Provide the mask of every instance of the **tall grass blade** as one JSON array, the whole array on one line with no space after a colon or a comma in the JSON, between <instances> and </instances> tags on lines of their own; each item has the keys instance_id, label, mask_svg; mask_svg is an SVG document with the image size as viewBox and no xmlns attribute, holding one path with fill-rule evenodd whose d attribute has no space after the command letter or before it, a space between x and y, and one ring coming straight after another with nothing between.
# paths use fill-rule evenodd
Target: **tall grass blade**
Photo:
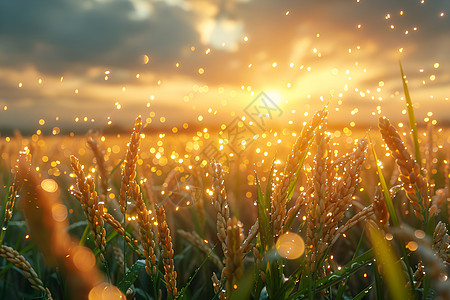
<instances>
[{"instance_id":1,"label":"tall grass blade","mask_svg":"<svg viewBox=\"0 0 450 300\"><path fill-rule=\"evenodd\" d=\"M316 282L316 286L314 292L317 293L321 291L337 284L341 282L346 278L353 274L362 268L370 263L373 263L374 255L373 249L371 249L364 253L347 263L342 269L337 271L322 278ZM307 288L304 288L293 294L286 299L292 300L305 298L308 296L309 292Z\"/></svg>"},{"instance_id":2,"label":"tall grass blade","mask_svg":"<svg viewBox=\"0 0 450 300\"><path fill-rule=\"evenodd\" d=\"M369 136L369 139L374 157L376 164L377 172L382 188L386 204L388 209L394 226L398 227L399 223L392 200L390 196L389 190L387 186L386 181L383 175L381 167L381 162L379 161L373 144Z\"/></svg>"},{"instance_id":3,"label":"tall grass blade","mask_svg":"<svg viewBox=\"0 0 450 300\"><path fill-rule=\"evenodd\" d=\"M375 283L374 281L373 283L372 283L352 299L355 300L360 300L365 298L366 297L367 297L368 292L372 289Z\"/></svg>"},{"instance_id":4,"label":"tall grass blade","mask_svg":"<svg viewBox=\"0 0 450 300\"><path fill-rule=\"evenodd\" d=\"M382 300L384 295L384 289L382 283L382 279L378 271L378 266L376 263L372 265L373 273L374 271L376 290L376 294L377 300Z\"/></svg>"},{"instance_id":5,"label":"tall grass blade","mask_svg":"<svg viewBox=\"0 0 450 300\"><path fill-rule=\"evenodd\" d=\"M396 299L400 300L404 299L408 299L408 295L405 288L406 283L406 279L396 263L397 260L394 254L395 252L393 248L386 240L383 234L378 229L374 227L369 223L368 226L377 261L382 267L382 273L385 279L384 281L386 282L392 299Z\"/></svg>"},{"instance_id":6,"label":"tall grass blade","mask_svg":"<svg viewBox=\"0 0 450 300\"><path fill-rule=\"evenodd\" d=\"M262 250L262 254L266 253L273 245L272 235L272 231L270 223L270 196L267 196L267 192L263 196L261 189L259 180L257 175L255 172L255 178L257 193L257 206L258 218L260 226L260 234ZM267 185L270 185L270 181L268 181ZM269 201L266 201L268 197Z\"/></svg>"},{"instance_id":7,"label":"tall grass blade","mask_svg":"<svg viewBox=\"0 0 450 300\"><path fill-rule=\"evenodd\" d=\"M123 278L117 285L118 288L125 294L128 289L135 281L138 277L142 270L144 270L145 266L145 260L137 260L130 268Z\"/></svg>"},{"instance_id":8,"label":"tall grass blade","mask_svg":"<svg viewBox=\"0 0 450 300\"><path fill-rule=\"evenodd\" d=\"M232 300L246 299L250 299L250 296L253 284L253 275L255 271L253 267L248 269L241 278L238 284L238 288L233 292L230 298Z\"/></svg>"},{"instance_id":9,"label":"tall grass blade","mask_svg":"<svg viewBox=\"0 0 450 300\"><path fill-rule=\"evenodd\" d=\"M299 160L298 166L296 171L295 174L294 180L292 180L289 184L287 191L287 201L288 201L292 198L300 173L301 170L303 166L303 164L307 156L308 152L308 151L314 140L315 135L315 133L309 141L308 140L308 145L302 156Z\"/></svg>"},{"instance_id":10,"label":"tall grass blade","mask_svg":"<svg viewBox=\"0 0 450 300\"><path fill-rule=\"evenodd\" d=\"M182 298L187 289L190 285L198 273L204 265L209 259L210 257L213 253L214 249L216 246L215 244L208 256L204 259L200 265L196 270L187 283L180 292L177 296L177 298ZM249 277L251 277L250 275Z\"/></svg>"},{"instance_id":11,"label":"tall grass blade","mask_svg":"<svg viewBox=\"0 0 450 300\"><path fill-rule=\"evenodd\" d=\"M339 300L342 299L346 286L347 280L349 279L347 279L342 283L344 284L339 285L338 291L336 296L335 300ZM358 253L362 243L364 235L365 229L365 227L363 227L363 231L362 232L356 248L352 259L355 259Z\"/></svg>"},{"instance_id":12,"label":"tall grass blade","mask_svg":"<svg viewBox=\"0 0 450 300\"><path fill-rule=\"evenodd\" d=\"M415 157L420 169L422 170L422 163L419 142L418 138L417 125L416 118L415 118L413 106L412 102L407 85L407 84L403 69L400 60L399 62L402 79L403 89L404 91L407 108L409 123L411 132L412 132L415 150Z\"/></svg>"}]
</instances>

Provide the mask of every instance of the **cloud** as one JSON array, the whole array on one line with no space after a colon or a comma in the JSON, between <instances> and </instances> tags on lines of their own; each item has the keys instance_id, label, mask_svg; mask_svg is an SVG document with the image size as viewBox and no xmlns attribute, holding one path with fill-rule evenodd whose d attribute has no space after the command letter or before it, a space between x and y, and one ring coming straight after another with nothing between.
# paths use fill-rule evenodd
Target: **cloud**
<instances>
[{"instance_id":1,"label":"cloud","mask_svg":"<svg viewBox=\"0 0 450 300\"><path fill-rule=\"evenodd\" d=\"M218 86L233 89L251 86L255 93L266 89L283 90L289 82L292 86L286 94L293 105L308 103L308 110L323 104L316 99L334 89L339 93L347 86L345 105L354 106L360 101L359 91L376 90L379 81L385 81L385 86L379 94L389 101L397 101L398 94L391 100L391 96L402 89L397 62L401 58L412 89L422 96L436 92L442 98L449 83L450 17L440 17L441 11L447 13L449 5L445 0L427 1L423 4L406 0L391 1L387 0L338 1L288 0L283 1L263 0L204 1L80 0L5 0L0 2L0 104L10 104L10 120L14 123L13 106L27 108L27 118L31 120L49 113L44 106L51 106L51 110L66 110L66 115L80 114L83 110L94 115L110 109L115 101L132 104L126 116L144 105L151 93L159 95L154 108L173 112L168 108L196 109L195 114L204 106L220 106L220 101L239 102L238 98L231 98L222 93L216 100ZM211 92L201 95L195 92L193 86L207 86ZM44 77L44 86L38 86L36 82L39 77ZM150 57L149 64L143 64L144 53ZM434 62L441 62L439 70L433 69ZM108 81L104 80L106 70L111 70ZM192 94L190 102L184 103L184 97ZM436 81L430 82L430 74L436 74ZM366 98L360 105L372 106ZM75 88L81 90L78 96L73 95ZM19 89L17 84L24 81L24 88ZM421 89L425 79L428 89ZM121 92L125 85L128 92ZM64 75L64 83L58 81ZM184 115L178 111L176 117ZM399 48L405 48L401 55Z\"/></svg>"},{"instance_id":2,"label":"cloud","mask_svg":"<svg viewBox=\"0 0 450 300\"><path fill-rule=\"evenodd\" d=\"M141 58L144 53L149 54L155 62L151 65L157 71L166 69L168 65L173 65L182 54L183 50L198 42L198 33L193 27L193 15L177 6L173 6L161 1L150 3L148 15L140 16L136 9L144 9L134 5L132 1L89 1L67 0L56 1L46 0L40 1L21 0L17 1L1 1L0 6L0 64L14 68L23 68L32 64L39 72L54 74L81 71L97 66L105 66L135 69L143 68Z\"/></svg>"}]
</instances>

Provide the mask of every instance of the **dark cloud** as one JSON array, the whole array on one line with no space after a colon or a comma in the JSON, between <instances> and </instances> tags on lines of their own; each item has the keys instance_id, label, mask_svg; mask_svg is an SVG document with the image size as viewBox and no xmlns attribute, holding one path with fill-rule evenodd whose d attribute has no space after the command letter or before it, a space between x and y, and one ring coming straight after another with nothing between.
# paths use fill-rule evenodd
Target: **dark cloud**
<instances>
[{"instance_id":1,"label":"dark cloud","mask_svg":"<svg viewBox=\"0 0 450 300\"><path fill-rule=\"evenodd\" d=\"M89 1L67 0L58 1L46 0L39 1L27 0L11 1L7 0L0 3L0 63L4 66L19 68L31 65L35 66L40 72L58 74L69 71L74 72L96 66L137 69L142 67L142 54L150 54L155 63L151 66L157 70L173 64L182 55L182 50L198 42L198 35L193 26L193 15L178 7L169 5L161 1L150 3L151 11L149 16L140 19L135 16L135 9L131 1Z\"/></svg>"},{"instance_id":2,"label":"dark cloud","mask_svg":"<svg viewBox=\"0 0 450 300\"><path fill-rule=\"evenodd\" d=\"M315 70L339 69L340 75L347 69L355 69L355 62L377 69L353 80L362 89L373 89L382 80L386 82L385 92L389 95L402 89L398 66L399 48L404 47L406 52L401 56L405 71L411 81L411 88L419 88L422 78L433 72L442 79L427 86L441 88L449 85L449 51L450 17L439 18L440 12L450 13L450 2L446 0L427 1L421 5L419 1L403 0L362 0L359 4L354 1L314 0L192 1L182 2L178 5L168 4L176 1L112 0L95 1L87 0L1 0L0 7L0 78L7 79L7 71L34 70L38 73L57 78L62 75L80 80L80 96L74 97L73 89L51 94L39 89L18 89L14 80L0 82L0 102L30 108L26 113L27 119L36 119L36 115L46 111L45 104L56 114L69 108L71 114L87 111L98 112L104 110L107 96L93 93L93 87L121 89L121 85L139 86L134 74L144 72L147 79L140 84L156 90L159 78L168 84L183 77L188 83L185 95L178 89L172 98L165 94L159 105L162 110L171 111L170 106L182 109L177 102L190 92L191 84L206 85L210 87L252 85L256 92L271 87L285 87L287 82L302 81L313 74L298 70L299 65L311 66ZM238 47L232 51L209 44L202 44L199 28L202 20L213 17L216 21L231 20L242 25L242 36L236 42ZM205 3L217 6L217 12L211 16L205 12ZM146 4L150 9L147 16L145 9L136 14L137 2ZM346 103L351 106L357 105L360 99L353 95ZM148 65L143 64L142 54L148 54L151 59ZM429 70L437 60L442 65L439 70ZM324 82L324 93L333 88L332 83ZM105 69L111 69L110 80L104 81ZM324 55L320 59L313 51L315 47ZM90 93L83 93L84 86L90 85ZM199 67L206 69L203 75L198 74ZM271 67L272 61L278 63L277 69ZM423 73L419 73L418 68L429 68ZM361 105L373 106L370 102L360 102ZM211 48L211 54L205 55L206 48ZM121 116L134 115L131 110ZM244 35L250 39L246 42L242 41ZM356 45L361 45L361 51L356 51ZM292 61L297 68L288 67ZM389 12L391 19L384 19ZM15 122L13 115L8 121ZM181 67L174 68L178 61ZM189 49L195 45L195 52ZM132 101L138 101L135 94ZM177 110L177 116L184 115ZM348 53L350 47L354 52Z\"/></svg>"}]
</instances>

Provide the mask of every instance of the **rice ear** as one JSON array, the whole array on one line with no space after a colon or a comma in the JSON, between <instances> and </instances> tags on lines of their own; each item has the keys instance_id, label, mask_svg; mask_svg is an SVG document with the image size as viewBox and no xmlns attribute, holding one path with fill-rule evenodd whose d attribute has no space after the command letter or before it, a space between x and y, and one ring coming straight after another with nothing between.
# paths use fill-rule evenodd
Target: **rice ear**
<instances>
[{"instance_id":1,"label":"rice ear","mask_svg":"<svg viewBox=\"0 0 450 300\"><path fill-rule=\"evenodd\" d=\"M406 148L402 140L395 127L391 125L388 119L384 117L380 117L379 122L379 128L383 138L395 158L400 172L400 179L406 192L406 194L414 209L415 214L419 220L427 221L428 217L428 211L430 204L430 200L427 181L421 174L420 168L417 162L412 157Z\"/></svg>"},{"instance_id":2,"label":"rice ear","mask_svg":"<svg viewBox=\"0 0 450 300\"><path fill-rule=\"evenodd\" d=\"M170 230L166 221L166 216L165 211L163 206L158 207L156 212L157 216L160 246L161 246L161 255L164 267L165 272L164 277L166 284L167 291L169 296L174 300L177 295L177 289L176 285L177 273L174 269L174 263L173 258L174 254L171 235Z\"/></svg>"},{"instance_id":3,"label":"rice ear","mask_svg":"<svg viewBox=\"0 0 450 300\"><path fill-rule=\"evenodd\" d=\"M128 197L127 193L130 187L130 183L135 179L136 175L135 169L136 165L137 157L139 151L140 141L140 135L142 124L142 119L140 115L136 119L134 127L128 145L127 151L124 162L122 166L122 172L121 178L122 178L119 196L119 202L122 214L125 214L127 197Z\"/></svg>"}]
</instances>

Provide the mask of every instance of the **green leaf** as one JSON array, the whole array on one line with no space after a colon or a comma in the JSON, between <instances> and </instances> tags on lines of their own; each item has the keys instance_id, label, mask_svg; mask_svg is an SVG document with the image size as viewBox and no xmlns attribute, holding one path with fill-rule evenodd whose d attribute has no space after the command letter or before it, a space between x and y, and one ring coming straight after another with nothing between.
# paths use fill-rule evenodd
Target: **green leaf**
<instances>
[{"instance_id":1,"label":"green leaf","mask_svg":"<svg viewBox=\"0 0 450 300\"><path fill-rule=\"evenodd\" d=\"M126 273L124 277L117 285L118 288L125 294L128 289L136 280L141 272L145 267L145 260L137 260Z\"/></svg>"},{"instance_id":2,"label":"green leaf","mask_svg":"<svg viewBox=\"0 0 450 300\"><path fill-rule=\"evenodd\" d=\"M353 299L354 300L360 300L365 298L370 290L372 289L374 284L376 283L374 282L372 283L362 291L356 295Z\"/></svg>"},{"instance_id":3,"label":"green leaf","mask_svg":"<svg viewBox=\"0 0 450 300\"><path fill-rule=\"evenodd\" d=\"M386 204L392 220L394 226L398 227L399 223L392 200L390 196L389 190L387 186L386 181L383 175L381 167L380 168L381 163L378 159L374 146L369 137L370 142L374 157L376 163L377 171L382 188Z\"/></svg>"},{"instance_id":4,"label":"green leaf","mask_svg":"<svg viewBox=\"0 0 450 300\"><path fill-rule=\"evenodd\" d=\"M242 275L240 279L238 284L238 288L232 293L230 299L233 300L246 299L250 299L251 289L252 291L253 278L252 274L254 274L254 267L252 267L245 271L245 274Z\"/></svg>"},{"instance_id":5,"label":"green leaf","mask_svg":"<svg viewBox=\"0 0 450 300\"><path fill-rule=\"evenodd\" d=\"M343 284L339 286L335 300L339 300L342 299L345 289L347 281L347 279L346 279ZM353 256L352 259L354 259L358 253L362 243L364 236L365 227L363 227L359 241L356 248Z\"/></svg>"},{"instance_id":6,"label":"green leaf","mask_svg":"<svg viewBox=\"0 0 450 300\"><path fill-rule=\"evenodd\" d=\"M114 166L109 175L110 176L112 176L119 167L124 161L126 157L126 154L125 154L118 164Z\"/></svg>"},{"instance_id":7,"label":"green leaf","mask_svg":"<svg viewBox=\"0 0 450 300\"><path fill-rule=\"evenodd\" d=\"M273 176L275 165L275 158L272 162L271 168L269 172L269 176L268 177L264 195L264 205L268 210L269 215L271 211L271 204L272 188L272 184Z\"/></svg>"},{"instance_id":8,"label":"green leaf","mask_svg":"<svg viewBox=\"0 0 450 300\"><path fill-rule=\"evenodd\" d=\"M255 179L257 191L257 208L259 224L261 237L262 255L268 251L273 245L272 234L272 227L270 223L270 201L268 206L266 197L262 194L260 185L259 180L257 174L255 174ZM271 184L268 181L267 185Z\"/></svg>"},{"instance_id":9,"label":"green leaf","mask_svg":"<svg viewBox=\"0 0 450 300\"><path fill-rule=\"evenodd\" d=\"M406 79L403 70L400 60L399 62L402 79L402 82L407 106L408 116L410 128L411 131L413 136L415 150L415 154L416 160L419 166L420 170L422 170L422 166L421 165L422 163L420 150L417 129L417 125L414 113L413 105L412 102L407 85Z\"/></svg>"},{"instance_id":10,"label":"green leaf","mask_svg":"<svg viewBox=\"0 0 450 300\"><path fill-rule=\"evenodd\" d=\"M200 299L200 297L199 299L200 295L204 288L204 286L203 286L199 288L198 288L196 292L195 292L191 298L191 300Z\"/></svg>"},{"instance_id":11,"label":"green leaf","mask_svg":"<svg viewBox=\"0 0 450 300\"><path fill-rule=\"evenodd\" d=\"M217 244L211 249L211 250L207 257L205 258L201 264L197 269L193 275L192 275L187 283L179 293L178 292L177 298L183 297L187 289L190 285L194 279L206 262L207 261L208 261L210 257L213 253L214 249L215 248Z\"/></svg>"},{"instance_id":12,"label":"green leaf","mask_svg":"<svg viewBox=\"0 0 450 300\"><path fill-rule=\"evenodd\" d=\"M87 224L84 230L81 239L80 237L79 245L82 246L84 245L90 233L90 229L89 224Z\"/></svg>"},{"instance_id":13,"label":"green leaf","mask_svg":"<svg viewBox=\"0 0 450 300\"><path fill-rule=\"evenodd\" d=\"M301 262L300 267L283 283L280 289L279 288L273 298L276 299L281 299L285 298L285 296L290 294L292 292L296 285L304 269L305 264L305 261Z\"/></svg>"},{"instance_id":14,"label":"green leaf","mask_svg":"<svg viewBox=\"0 0 450 300\"><path fill-rule=\"evenodd\" d=\"M289 184L287 191L287 203L292 198L300 173L301 169L306 158L308 153L308 151L314 140L315 133L309 141L308 140L308 145L305 150L302 156L299 160L298 166L296 171L295 174L294 180L292 180Z\"/></svg>"},{"instance_id":15,"label":"green leaf","mask_svg":"<svg viewBox=\"0 0 450 300\"><path fill-rule=\"evenodd\" d=\"M362 254L345 265L342 269L322 278L316 282L315 288L313 292L314 294L337 284L344 281L347 277L353 274L363 267L373 262L374 254L373 248ZM307 287L289 296L287 299L298 299L307 298L309 292Z\"/></svg>"},{"instance_id":16,"label":"green leaf","mask_svg":"<svg viewBox=\"0 0 450 300\"><path fill-rule=\"evenodd\" d=\"M382 267L382 274L389 289L390 294L393 299L408 299L408 295L405 288L406 283L406 279L402 270L396 263L397 259L395 256L395 251L391 244L386 240L383 233L377 228L373 226L368 223L368 228L370 232L370 236L374 248L377 261Z\"/></svg>"},{"instance_id":17,"label":"green leaf","mask_svg":"<svg viewBox=\"0 0 450 300\"><path fill-rule=\"evenodd\" d=\"M376 288L376 296L378 300L382 300L384 295L384 289L382 283L382 279L378 271L378 264L376 263L375 262L372 266L372 268L374 272Z\"/></svg>"}]
</instances>

